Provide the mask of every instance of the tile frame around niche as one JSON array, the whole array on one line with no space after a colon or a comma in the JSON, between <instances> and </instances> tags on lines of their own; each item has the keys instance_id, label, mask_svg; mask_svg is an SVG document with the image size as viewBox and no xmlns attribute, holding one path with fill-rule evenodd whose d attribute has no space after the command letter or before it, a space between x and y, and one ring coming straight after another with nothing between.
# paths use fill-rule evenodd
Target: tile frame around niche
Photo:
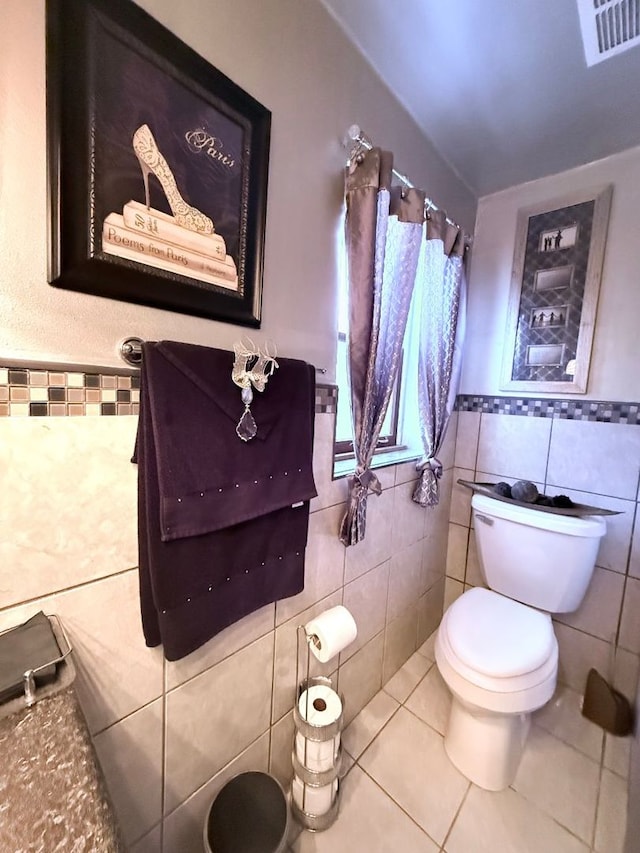
<instances>
[{"instance_id":1,"label":"tile frame around niche","mask_svg":"<svg viewBox=\"0 0 640 853\"><path fill-rule=\"evenodd\" d=\"M139 415L140 376L138 371L86 371L79 367L75 370L47 366L13 367L0 367L0 417L42 417ZM335 414L337 402L337 385L316 383L315 414Z\"/></svg>"}]
</instances>

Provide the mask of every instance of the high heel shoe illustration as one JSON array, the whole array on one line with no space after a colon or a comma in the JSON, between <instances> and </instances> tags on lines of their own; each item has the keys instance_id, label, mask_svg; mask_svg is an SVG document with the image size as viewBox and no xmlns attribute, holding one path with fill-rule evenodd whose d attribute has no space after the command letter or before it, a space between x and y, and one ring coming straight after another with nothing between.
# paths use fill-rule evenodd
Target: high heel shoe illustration
<instances>
[{"instance_id":1,"label":"high heel shoe illustration","mask_svg":"<svg viewBox=\"0 0 640 853\"><path fill-rule=\"evenodd\" d=\"M183 227L195 232L205 234L214 234L214 222L199 210L187 204L180 194L172 171L164 157L159 150L149 127L145 123L135 131L133 138L133 148L141 168L144 182L146 207L150 209L149 184L149 173L152 172L158 180L164 192L176 222Z\"/></svg>"}]
</instances>

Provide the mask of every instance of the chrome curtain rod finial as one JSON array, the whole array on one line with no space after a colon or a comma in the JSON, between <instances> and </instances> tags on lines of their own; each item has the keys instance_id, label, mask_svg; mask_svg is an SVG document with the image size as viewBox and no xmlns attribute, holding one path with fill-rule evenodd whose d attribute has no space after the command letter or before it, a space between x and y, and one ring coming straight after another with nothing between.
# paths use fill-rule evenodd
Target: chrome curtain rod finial
<instances>
[{"instance_id":1,"label":"chrome curtain rod finial","mask_svg":"<svg viewBox=\"0 0 640 853\"><path fill-rule=\"evenodd\" d=\"M362 161L363 151L372 149L374 145L370 138L363 132L359 125L353 123L347 130L343 143L344 147L349 149L348 162L350 163L355 160L358 164ZM392 172L395 178L402 184L404 188L415 188L415 184L404 174L393 168ZM431 199L427 197L425 200L425 216L428 220L428 215L431 210L436 211L440 210L439 206ZM465 239L465 248L472 244L473 240L472 236L468 235ZM448 217L446 217L446 221L451 225L461 230L459 225Z\"/></svg>"}]
</instances>

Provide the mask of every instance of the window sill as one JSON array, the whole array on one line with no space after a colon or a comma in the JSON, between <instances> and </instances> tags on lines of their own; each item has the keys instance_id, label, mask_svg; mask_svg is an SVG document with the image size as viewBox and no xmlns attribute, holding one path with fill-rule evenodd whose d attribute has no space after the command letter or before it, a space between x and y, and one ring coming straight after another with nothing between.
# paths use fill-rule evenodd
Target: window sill
<instances>
[{"instance_id":1,"label":"window sill","mask_svg":"<svg viewBox=\"0 0 640 853\"><path fill-rule=\"evenodd\" d=\"M384 468L401 463L419 459L421 454L415 448L407 447L399 447L399 448L375 455L371 465L372 469ZM353 457L334 460L333 473L333 479L336 480L352 474L355 467L355 461Z\"/></svg>"}]
</instances>

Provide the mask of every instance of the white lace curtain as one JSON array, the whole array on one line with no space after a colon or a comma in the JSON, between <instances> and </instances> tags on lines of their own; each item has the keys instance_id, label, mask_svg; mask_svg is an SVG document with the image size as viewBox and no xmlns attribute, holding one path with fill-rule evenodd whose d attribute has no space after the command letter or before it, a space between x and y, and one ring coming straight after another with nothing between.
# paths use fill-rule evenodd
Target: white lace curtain
<instances>
[{"instance_id":1,"label":"white lace curtain","mask_svg":"<svg viewBox=\"0 0 640 853\"><path fill-rule=\"evenodd\" d=\"M418 380L418 398L420 425L424 456L418 466L421 475L413 495L413 500L423 506L437 505L439 501L438 482L442 475L442 466L438 457L454 407L459 381L465 325L466 281L464 267L464 235L458 227L448 222L443 211L433 211L429 215L426 225L426 239L421 252L416 285L420 293L421 304Z\"/></svg>"}]
</instances>

